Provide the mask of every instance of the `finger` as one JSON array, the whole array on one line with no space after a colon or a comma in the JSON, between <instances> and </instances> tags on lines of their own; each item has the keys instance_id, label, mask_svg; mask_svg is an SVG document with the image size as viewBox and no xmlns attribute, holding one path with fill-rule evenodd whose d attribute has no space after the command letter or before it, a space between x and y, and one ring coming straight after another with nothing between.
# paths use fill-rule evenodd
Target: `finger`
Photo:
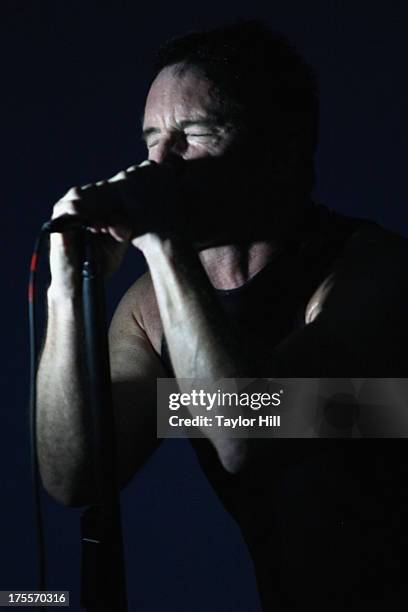
<instances>
[{"instance_id":1,"label":"finger","mask_svg":"<svg viewBox=\"0 0 408 612\"><path fill-rule=\"evenodd\" d=\"M89 183L84 185L83 185L78 188L77 189L79 200L84 194L88 195L88 194L96 191L97 189L97 183Z\"/></svg>"},{"instance_id":2,"label":"finger","mask_svg":"<svg viewBox=\"0 0 408 612\"><path fill-rule=\"evenodd\" d=\"M79 186L74 186L69 189L60 199L60 201L65 200L75 200L80 199L81 195L80 196L81 187Z\"/></svg>"},{"instance_id":3,"label":"finger","mask_svg":"<svg viewBox=\"0 0 408 612\"><path fill-rule=\"evenodd\" d=\"M109 178L107 182L110 183L114 183L120 181L126 180L127 174L126 176L126 171L121 171L114 175L113 177Z\"/></svg>"},{"instance_id":4,"label":"finger","mask_svg":"<svg viewBox=\"0 0 408 612\"><path fill-rule=\"evenodd\" d=\"M129 240L130 240L132 233L129 228L124 227L120 226L111 226L107 228L109 233L116 241L121 242L125 242Z\"/></svg>"},{"instance_id":5,"label":"finger","mask_svg":"<svg viewBox=\"0 0 408 612\"><path fill-rule=\"evenodd\" d=\"M54 205L52 213L52 218L54 219L61 216L65 214L72 215L78 215L79 213L77 204L78 200L65 199L61 199Z\"/></svg>"},{"instance_id":6,"label":"finger","mask_svg":"<svg viewBox=\"0 0 408 612\"><path fill-rule=\"evenodd\" d=\"M71 200L60 200L54 205L51 218L54 219L67 215L78 216L78 211L76 205L76 203ZM66 247L71 244L74 232L70 231L62 232L52 232L50 235L50 241L51 247Z\"/></svg>"},{"instance_id":7,"label":"finger","mask_svg":"<svg viewBox=\"0 0 408 612\"><path fill-rule=\"evenodd\" d=\"M156 165L154 164L156 163L150 160L145 160L139 164L130 166L126 169L126 173L131 173L138 170L140 168L152 165Z\"/></svg>"}]
</instances>

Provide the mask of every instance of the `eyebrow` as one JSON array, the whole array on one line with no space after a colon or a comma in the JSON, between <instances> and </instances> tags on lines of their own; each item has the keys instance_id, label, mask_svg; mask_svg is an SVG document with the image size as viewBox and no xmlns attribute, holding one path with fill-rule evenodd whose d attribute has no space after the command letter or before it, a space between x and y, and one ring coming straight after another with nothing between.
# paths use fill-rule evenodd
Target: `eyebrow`
<instances>
[{"instance_id":1,"label":"eyebrow","mask_svg":"<svg viewBox=\"0 0 408 612\"><path fill-rule=\"evenodd\" d=\"M142 136L142 140L145 141L147 140L150 135L161 133L159 128L149 127L150 128L143 129Z\"/></svg>"},{"instance_id":2,"label":"eyebrow","mask_svg":"<svg viewBox=\"0 0 408 612\"><path fill-rule=\"evenodd\" d=\"M194 126L195 127L214 127L217 123L216 118L210 118L206 119L186 120L180 122L178 125L181 129L185 129L185 128ZM143 129L142 136L142 140L147 141L148 137L154 134L158 134L161 132L160 128L154 127L148 127Z\"/></svg>"}]
</instances>

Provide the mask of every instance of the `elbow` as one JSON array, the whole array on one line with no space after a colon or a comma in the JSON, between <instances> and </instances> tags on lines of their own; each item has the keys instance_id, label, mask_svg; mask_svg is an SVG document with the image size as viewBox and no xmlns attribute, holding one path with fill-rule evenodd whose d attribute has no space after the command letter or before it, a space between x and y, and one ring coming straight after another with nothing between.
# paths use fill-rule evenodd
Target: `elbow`
<instances>
[{"instance_id":1,"label":"elbow","mask_svg":"<svg viewBox=\"0 0 408 612\"><path fill-rule=\"evenodd\" d=\"M231 439L227 440L224 440L219 444L215 446L221 463L225 470L229 473L233 475L237 474L242 471L246 464L248 447L246 439Z\"/></svg>"},{"instance_id":2,"label":"elbow","mask_svg":"<svg viewBox=\"0 0 408 612\"><path fill-rule=\"evenodd\" d=\"M45 490L57 503L65 507L77 508L89 505L95 503L95 497L92 493L91 487L86 487L75 485L67 481L67 479L55 479L42 476L42 483Z\"/></svg>"},{"instance_id":3,"label":"elbow","mask_svg":"<svg viewBox=\"0 0 408 612\"><path fill-rule=\"evenodd\" d=\"M46 491L58 504L68 508L78 508L91 505L95 502L87 496L82 495L59 489L57 489L45 486Z\"/></svg>"},{"instance_id":4,"label":"elbow","mask_svg":"<svg viewBox=\"0 0 408 612\"><path fill-rule=\"evenodd\" d=\"M78 460L64 454L62 457L55 454L42 452L40 446L38 456L38 464L40 477L43 487L49 496L59 504L66 507L80 507L92 504L96 498L96 491L95 480L93 474L92 463L84 460Z\"/></svg>"}]
</instances>

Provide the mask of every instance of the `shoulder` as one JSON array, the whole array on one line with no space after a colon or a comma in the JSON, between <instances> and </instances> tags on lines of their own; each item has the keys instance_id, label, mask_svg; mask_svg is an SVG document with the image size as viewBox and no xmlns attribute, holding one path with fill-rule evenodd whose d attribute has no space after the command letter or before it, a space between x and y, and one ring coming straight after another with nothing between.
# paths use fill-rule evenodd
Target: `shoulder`
<instances>
[{"instance_id":1,"label":"shoulder","mask_svg":"<svg viewBox=\"0 0 408 612\"><path fill-rule=\"evenodd\" d=\"M343 255L358 256L359 259L374 256L377 264L385 255L384 263L390 263L400 257L407 257L408 251L408 239L373 222L363 220L350 235L345 244Z\"/></svg>"},{"instance_id":2,"label":"shoulder","mask_svg":"<svg viewBox=\"0 0 408 612\"><path fill-rule=\"evenodd\" d=\"M333 294L338 300L342 297L349 299L359 299L365 302L377 296L381 298L380 302L387 301L394 295L394 291L401 291L408 287L406 268L408 261L408 239L407 239L370 221L349 219L336 214L334 224L336 224L336 217L340 218L340 224L349 223L350 229L337 252L328 273L309 302L308 311L314 305L333 304Z\"/></svg>"},{"instance_id":3,"label":"shoulder","mask_svg":"<svg viewBox=\"0 0 408 612\"><path fill-rule=\"evenodd\" d=\"M377 291L384 285L395 285L405 281L405 271L404 264L408 257L408 240L397 234L382 227L374 222L363 219L357 219L343 216L324 207L319 206L317 210L318 234L314 241L317 245L318 258L323 262L327 256L331 262L310 300L306 312L306 322L315 316L317 306L319 311L336 285L338 289L350 292L354 295L363 294L367 291Z\"/></svg>"},{"instance_id":4,"label":"shoulder","mask_svg":"<svg viewBox=\"0 0 408 612\"><path fill-rule=\"evenodd\" d=\"M408 250L408 239L396 233L381 226L377 223L368 219L349 217L328 209L321 205L317 205L310 220L315 226L312 240L318 245L318 249L322 248L335 255L334 261L347 263L362 264L369 268L380 263L387 265L391 263L397 258L407 256Z\"/></svg>"},{"instance_id":5,"label":"shoulder","mask_svg":"<svg viewBox=\"0 0 408 612\"><path fill-rule=\"evenodd\" d=\"M156 353L160 355L161 343L163 334L159 311L153 285L151 278L150 273L146 272L133 283L123 296L116 309L111 326L126 333L132 332L137 334L141 332L146 335L150 342Z\"/></svg>"},{"instance_id":6,"label":"shoulder","mask_svg":"<svg viewBox=\"0 0 408 612\"><path fill-rule=\"evenodd\" d=\"M334 263L332 271L333 277L339 287L353 291L353 295L369 298L379 297L381 302L387 302L395 295L395 291L402 291L407 285L406 266L408 262L408 240L399 235L371 222L363 222L348 238Z\"/></svg>"},{"instance_id":7,"label":"shoulder","mask_svg":"<svg viewBox=\"0 0 408 612\"><path fill-rule=\"evenodd\" d=\"M348 234L329 271L307 304L305 320L307 324L312 324L319 332L336 346L341 347L363 365L361 370L370 372L370 376L383 375L399 376L408 367L406 353L408 341L408 280L406 272L408 265L408 240L371 222L358 223Z\"/></svg>"},{"instance_id":8,"label":"shoulder","mask_svg":"<svg viewBox=\"0 0 408 612\"><path fill-rule=\"evenodd\" d=\"M408 340L408 281L406 271L408 264L408 240L371 222L362 222L347 237L329 273L317 289L309 302L306 313L306 322L319 321L321 327L340 343L348 345L349 349L366 359L371 355L375 355L377 363L384 362L384 355L389 355L389 363L400 363ZM378 358L381 352L383 359Z\"/></svg>"}]
</instances>

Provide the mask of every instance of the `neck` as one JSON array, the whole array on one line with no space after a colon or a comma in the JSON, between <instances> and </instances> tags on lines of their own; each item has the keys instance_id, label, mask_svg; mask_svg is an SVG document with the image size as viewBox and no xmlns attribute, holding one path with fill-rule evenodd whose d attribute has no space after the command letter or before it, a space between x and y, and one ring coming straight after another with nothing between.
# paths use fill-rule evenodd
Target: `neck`
<instances>
[{"instance_id":1,"label":"neck","mask_svg":"<svg viewBox=\"0 0 408 612\"><path fill-rule=\"evenodd\" d=\"M199 253L200 260L213 286L217 289L234 289L246 283L266 265L280 248L277 243L267 242L255 242L247 244L240 244L209 248L204 250Z\"/></svg>"}]
</instances>

